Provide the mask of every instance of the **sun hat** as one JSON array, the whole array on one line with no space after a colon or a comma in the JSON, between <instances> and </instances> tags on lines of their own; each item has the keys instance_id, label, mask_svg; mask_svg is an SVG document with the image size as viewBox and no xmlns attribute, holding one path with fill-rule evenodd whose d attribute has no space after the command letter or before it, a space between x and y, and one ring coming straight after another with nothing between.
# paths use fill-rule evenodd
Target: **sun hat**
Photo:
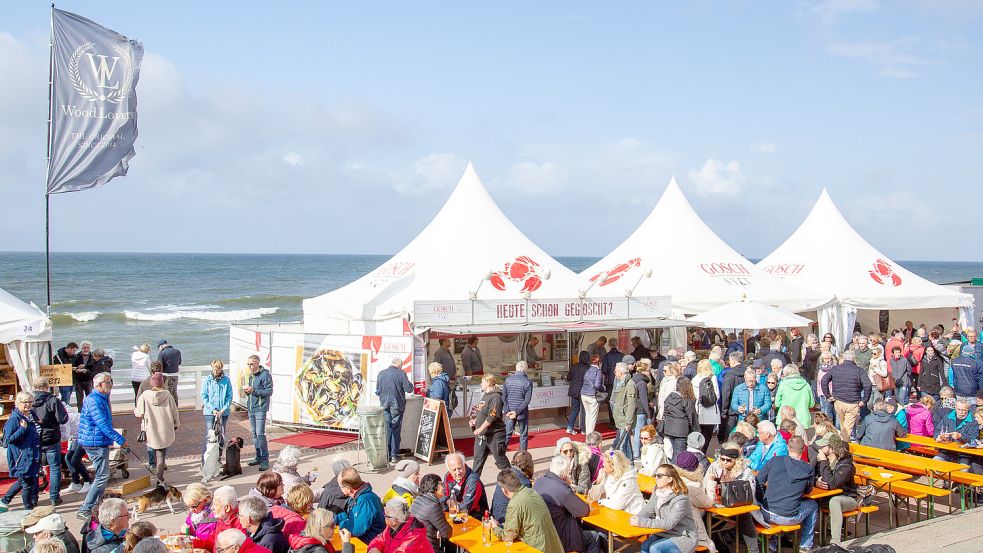
<instances>
[{"instance_id":1,"label":"sun hat","mask_svg":"<svg viewBox=\"0 0 983 553\"><path fill-rule=\"evenodd\" d=\"M64 531L66 528L66 523L63 517L60 514L54 513L41 518L36 524L25 529L25 532L29 534L35 534L43 531L60 532Z\"/></svg>"}]
</instances>

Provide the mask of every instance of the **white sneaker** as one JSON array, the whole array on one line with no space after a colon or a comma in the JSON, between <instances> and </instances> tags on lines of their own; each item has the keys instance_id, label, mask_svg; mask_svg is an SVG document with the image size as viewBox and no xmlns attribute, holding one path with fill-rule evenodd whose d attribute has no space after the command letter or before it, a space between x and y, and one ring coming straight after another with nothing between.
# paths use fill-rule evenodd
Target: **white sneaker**
<instances>
[{"instance_id":1,"label":"white sneaker","mask_svg":"<svg viewBox=\"0 0 983 553\"><path fill-rule=\"evenodd\" d=\"M79 493L85 494L89 491L91 487L91 483L84 483L84 485L80 488Z\"/></svg>"},{"instance_id":2,"label":"white sneaker","mask_svg":"<svg viewBox=\"0 0 983 553\"><path fill-rule=\"evenodd\" d=\"M67 489L66 491L70 493L75 493L81 490L82 486L82 484L76 483L72 483Z\"/></svg>"}]
</instances>

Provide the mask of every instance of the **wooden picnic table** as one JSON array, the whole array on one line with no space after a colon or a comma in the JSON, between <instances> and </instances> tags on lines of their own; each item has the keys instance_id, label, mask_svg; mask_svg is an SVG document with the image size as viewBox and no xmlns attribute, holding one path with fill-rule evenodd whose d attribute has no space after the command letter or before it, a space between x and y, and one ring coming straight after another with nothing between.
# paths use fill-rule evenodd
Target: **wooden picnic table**
<instances>
[{"instance_id":1,"label":"wooden picnic table","mask_svg":"<svg viewBox=\"0 0 983 553\"><path fill-rule=\"evenodd\" d=\"M962 447L961 444L950 442L940 442L932 438L910 434L904 438L895 438L900 442L908 442L914 444L930 447L940 450L950 451L966 455L979 456L983 457L983 448Z\"/></svg>"},{"instance_id":2,"label":"wooden picnic table","mask_svg":"<svg viewBox=\"0 0 983 553\"><path fill-rule=\"evenodd\" d=\"M855 458L859 457L863 463L883 466L887 468L902 470L909 470L927 476L929 480L929 485L934 485L934 479L936 475L945 480L951 480L950 473L969 469L968 465L922 457L904 453L851 443L850 450Z\"/></svg>"},{"instance_id":3,"label":"wooden picnic table","mask_svg":"<svg viewBox=\"0 0 983 553\"><path fill-rule=\"evenodd\" d=\"M855 476L863 481L871 483L875 487L884 491L888 494L889 519L889 524L891 528L895 528L894 507L894 502L893 493L891 489L894 482L910 480L913 476L906 473L894 471L872 466L864 465L856 462L854 463L856 471Z\"/></svg>"},{"instance_id":4,"label":"wooden picnic table","mask_svg":"<svg viewBox=\"0 0 983 553\"><path fill-rule=\"evenodd\" d=\"M366 553L368 548L366 543L352 535L351 542L356 553ZM342 552L343 545L337 526L336 528L330 542L337 552Z\"/></svg>"},{"instance_id":5,"label":"wooden picnic table","mask_svg":"<svg viewBox=\"0 0 983 553\"><path fill-rule=\"evenodd\" d=\"M746 514L759 510L758 505L750 505L735 507L717 507L706 509L705 514L706 519L705 524L708 536L712 537L715 532L718 532L730 527L735 530L735 552L740 550L741 539L740 531L738 527L737 517Z\"/></svg>"},{"instance_id":6,"label":"wooden picnic table","mask_svg":"<svg viewBox=\"0 0 983 553\"><path fill-rule=\"evenodd\" d=\"M463 523L457 523L450 519L450 515L445 512L445 517L454 529L454 533L448 540L457 546L459 550L468 551L480 551L490 553L537 553L538 550L518 540L512 543L511 547L507 547L506 543L493 535L491 544L485 545L482 536L482 525L480 520L470 517Z\"/></svg>"},{"instance_id":7,"label":"wooden picnic table","mask_svg":"<svg viewBox=\"0 0 983 553\"><path fill-rule=\"evenodd\" d=\"M635 526L631 525L629 521L633 515L625 511L610 508L591 501L587 496L577 494L590 505L590 514L581 520L590 524L608 533L608 553L615 553L614 545L616 537L630 540L663 532L665 530Z\"/></svg>"}]
</instances>

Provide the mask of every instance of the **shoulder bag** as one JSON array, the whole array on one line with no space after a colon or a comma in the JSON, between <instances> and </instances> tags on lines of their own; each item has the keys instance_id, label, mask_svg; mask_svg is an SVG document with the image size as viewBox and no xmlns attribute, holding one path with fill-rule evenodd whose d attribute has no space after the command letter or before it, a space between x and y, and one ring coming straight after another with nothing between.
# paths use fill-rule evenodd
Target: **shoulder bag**
<instances>
[{"instance_id":1,"label":"shoulder bag","mask_svg":"<svg viewBox=\"0 0 983 553\"><path fill-rule=\"evenodd\" d=\"M720 498L720 502L723 506L728 508L749 505L753 503L754 493L750 483L742 478L725 482L719 482L718 487Z\"/></svg>"}]
</instances>

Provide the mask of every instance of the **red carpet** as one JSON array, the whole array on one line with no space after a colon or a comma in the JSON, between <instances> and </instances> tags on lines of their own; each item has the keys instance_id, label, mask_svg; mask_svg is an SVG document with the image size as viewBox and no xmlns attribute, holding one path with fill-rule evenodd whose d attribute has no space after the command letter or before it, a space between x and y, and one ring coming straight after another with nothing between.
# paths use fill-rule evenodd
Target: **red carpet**
<instances>
[{"instance_id":1,"label":"red carpet","mask_svg":"<svg viewBox=\"0 0 983 553\"><path fill-rule=\"evenodd\" d=\"M271 440L272 442L304 448L324 449L358 440L358 434L327 431L305 431Z\"/></svg>"},{"instance_id":2,"label":"red carpet","mask_svg":"<svg viewBox=\"0 0 983 553\"><path fill-rule=\"evenodd\" d=\"M0 494L5 494L10 488L13 484L17 482L17 479L4 478L0 478Z\"/></svg>"},{"instance_id":3,"label":"red carpet","mask_svg":"<svg viewBox=\"0 0 983 553\"><path fill-rule=\"evenodd\" d=\"M530 449L555 446L557 440L563 437L569 437L574 441L585 442L585 435L582 433L572 436L566 433L565 429L558 429L550 431L531 433L528 440L528 448ZM473 456L474 452L474 437L455 439L455 449L467 456ZM616 435L616 431L612 428L603 424L598 424L595 430L601 433L604 440L608 440L613 439ZM514 434L508 446L508 451L518 451L519 447L519 439L518 434Z\"/></svg>"}]
</instances>

